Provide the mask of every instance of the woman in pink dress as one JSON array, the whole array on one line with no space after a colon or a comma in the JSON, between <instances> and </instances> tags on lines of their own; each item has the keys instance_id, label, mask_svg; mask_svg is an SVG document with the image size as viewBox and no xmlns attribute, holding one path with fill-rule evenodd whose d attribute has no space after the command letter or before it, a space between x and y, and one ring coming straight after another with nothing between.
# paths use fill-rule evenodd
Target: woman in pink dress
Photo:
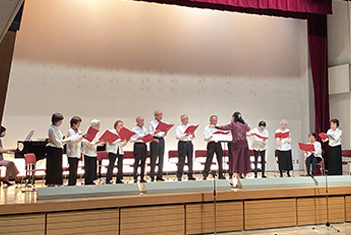
<instances>
[{"instance_id":1,"label":"woman in pink dress","mask_svg":"<svg viewBox=\"0 0 351 235\"><path fill-rule=\"evenodd\" d=\"M250 128L243 120L240 112L235 112L232 117L232 122L224 126L216 126L217 129L224 130L230 130L232 135L231 150L232 155L232 159L230 167L230 171L233 172L235 177L237 177L242 174L245 179L247 174L252 171L250 159L249 152L248 144L246 135Z\"/></svg>"}]
</instances>

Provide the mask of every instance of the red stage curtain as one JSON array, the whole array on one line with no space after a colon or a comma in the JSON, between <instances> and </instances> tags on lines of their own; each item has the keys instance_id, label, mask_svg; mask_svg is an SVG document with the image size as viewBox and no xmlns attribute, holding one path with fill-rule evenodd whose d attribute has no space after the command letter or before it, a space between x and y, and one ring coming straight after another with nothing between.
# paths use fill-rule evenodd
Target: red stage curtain
<instances>
[{"instance_id":1,"label":"red stage curtain","mask_svg":"<svg viewBox=\"0 0 351 235\"><path fill-rule=\"evenodd\" d=\"M308 19L308 37L310 57L311 69L313 80L314 92L315 124L315 131L317 135L321 132L325 132L329 129L330 123L329 102L328 79L328 64L327 41L327 15L309 15L307 21ZM325 152L324 157L326 167L328 167L328 143L324 143L323 148Z\"/></svg>"},{"instance_id":2,"label":"red stage curtain","mask_svg":"<svg viewBox=\"0 0 351 235\"><path fill-rule=\"evenodd\" d=\"M289 16L301 18L306 18L306 14L332 14L332 5L331 0L140 0L142 1L162 3L169 4L174 4L184 6L213 9L244 12L250 13L267 14L274 15Z\"/></svg>"},{"instance_id":3,"label":"red stage curtain","mask_svg":"<svg viewBox=\"0 0 351 235\"><path fill-rule=\"evenodd\" d=\"M315 105L315 130L317 134L321 132L326 132L329 128L329 104L328 81L328 64L327 41L327 15L308 15L308 37L310 57L312 75L313 79L314 91Z\"/></svg>"}]
</instances>

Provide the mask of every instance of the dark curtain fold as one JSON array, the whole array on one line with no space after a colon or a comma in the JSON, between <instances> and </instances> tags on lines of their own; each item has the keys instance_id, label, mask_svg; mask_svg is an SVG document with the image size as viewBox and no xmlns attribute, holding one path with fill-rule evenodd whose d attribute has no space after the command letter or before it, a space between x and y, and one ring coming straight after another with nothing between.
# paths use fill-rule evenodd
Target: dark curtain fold
<instances>
[{"instance_id":1,"label":"dark curtain fold","mask_svg":"<svg viewBox=\"0 0 351 235\"><path fill-rule=\"evenodd\" d=\"M315 108L315 130L317 134L326 130L329 129L329 104L328 81L328 62L327 39L327 15L308 15L308 38L310 58L311 68L312 73L314 90Z\"/></svg>"},{"instance_id":2,"label":"dark curtain fold","mask_svg":"<svg viewBox=\"0 0 351 235\"><path fill-rule=\"evenodd\" d=\"M307 19L308 23L308 37L310 60L312 76L313 80L314 92L315 123L315 130L316 134L327 131L330 125L329 122L330 120L329 107L328 74L328 70L327 31L327 15L313 15L308 15ZM328 151L328 147L325 143L323 147L325 151L325 160L327 159ZM326 161L326 166L329 163Z\"/></svg>"}]
</instances>

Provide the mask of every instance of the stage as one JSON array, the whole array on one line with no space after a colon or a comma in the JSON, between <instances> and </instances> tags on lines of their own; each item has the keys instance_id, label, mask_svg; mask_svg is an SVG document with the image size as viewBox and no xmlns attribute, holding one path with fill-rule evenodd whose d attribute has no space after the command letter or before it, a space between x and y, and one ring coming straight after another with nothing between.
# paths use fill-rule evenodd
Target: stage
<instances>
[{"instance_id":1,"label":"stage","mask_svg":"<svg viewBox=\"0 0 351 235\"><path fill-rule=\"evenodd\" d=\"M45 200L37 200L37 192L29 192L21 193L19 188L12 187L6 188L1 187L1 192L0 221L1 231L7 234L68 234L91 233L98 234L103 233L112 234L192 234L209 233L214 231L214 192L210 189L200 192L162 193L154 194L142 193L135 195ZM287 187L251 189L235 189L216 191L216 226L217 232L234 231L315 224L324 224L326 220L326 186L303 187L286 185ZM345 185L330 186L329 191L329 202L330 222L334 223L351 221L351 186L347 186L350 176L343 176L341 181L345 182ZM295 181L303 181L310 182L310 178L294 177L289 179L283 177L282 181L290 182ZM263 179L267 183L281 180L276 178L256 179L257 185L262 185ZM213 179L208 181L213 184ZM245 181L242 188L245 188ZM332 176L330 180L332 185ZM175 183L167 182L176 185Z\"/></svg>"}]
</instances>

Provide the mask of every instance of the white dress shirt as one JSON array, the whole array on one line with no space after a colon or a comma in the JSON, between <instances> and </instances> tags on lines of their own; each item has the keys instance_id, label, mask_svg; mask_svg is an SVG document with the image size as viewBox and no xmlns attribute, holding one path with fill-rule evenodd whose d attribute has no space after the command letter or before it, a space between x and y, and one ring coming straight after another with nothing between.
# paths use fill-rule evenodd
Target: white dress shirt
<instances>
[{"instance_id":1,"label":"white dress shirt","mask_svg":"<svg viewBox=\"0 0 351 235\"><path fill-rule=\"evenodd\" d=\"M222 134L213 134L217 131L219 131L218 129L214 127L210 127L210 125L209 125L204 128L203 137L204 135L204 140L207 142L212 142L212 141L217 143L219 142L221 138L220 138Z\"/></svg>"},{"instance_id":2,"label":"white dress shirt","mask_svg":"<svg viewBox=\"0 0 351 235\"><path fill-rule=\"evenodd\" d=\"M59 128L57 126L53 125L52 124L49 128L48 133L48 143L46 146L48 147L63 148L63 145L70 141L76 141L81 138L78 134L73 135L68 138L63 139L63 135Z\"/></svg>"},{"instance_id":3,"label":"white dress shirt","mask_svg":"<svg viewBox=\"0 0 351 235\"><path fill-rule=\"evenodd\" d=\"M142 127L141 127L137 125L138 126L136 126L132 128L132 132L135 132L136 134L130 138L130 142L133 143L145 143L141 140L136 140L140 137L143 137L147 135L148 134L147 130L144 126Z\"/></svg>"},{"instance_id":4,"label":"white dress shirt","mask_svg":"<svg viewBox=\"0 0 351 235\"><path fill-rule=\"evenodd\" d=\"M186 129L187 129L189 125L188 124L186 125L183 124L179 125L176 129L176 139L180 141L193 141L191 140L195 137L191 134L187 136L184 133Z\"/></svg>"},{"instance_id":5,"label":"white dress shirt","mask_svg":"<svg viewBox=\"0 0 351 235\"><path fill-rule=\"evenodd\" d=\"M110 144L109 143L105 144L108 146L106 148L107 152L117 154L117 150L118 152L118 154L123 155L124 153L123 148L127 143L127 141L121 141L120 137L119 139L118 139L114 142ZM118 135L116 129L111 129L109 131L117 135Z\"/></svg>"},{"instance_id":6,"label":"white dress shirt","mask_svg":"<svg viewBox=\"0 0 351 235\"><path fill-rule=\"evenodd\" d=\"M101 143L97 144L95 143L99 141L99 137L96 135L94 139L90 142L88 140L84 139L82 141L82 153L87 156L90 157L97 157L97 146L101 146L103 144Z\"/></svg>"},{"instance_id":7,"label":"white dress shirt","mask_svg":"<svg viewBox=\"0 0 351 235\"><path fill-rule=\"evenodd\" d=\"M313 143L315 149L314 154L315 157L319 157L322 158L322 150L321 143L317 141L316 141ZM312 152L308 151L306 155L306 151L305 153L305 157L309 157L312 153L313 154ZM308 144L312 144L311 142L306 143Z\"/></svg>"},{"instance_id":8,"label":"white dress shirt","mask_svg":"<svg viewBox=\"0 0 351 235\"><path fill-rule=\"evenodd\" d=\"M332 129L330 129L327 131L327 135L328 135L332 138L329 138L329 146L333 147L341 145L341 141L342 131L338 128L336 128L334 132Z\"/></svg>"},{"instance_id":9,"label":"white dress shirt","mask_svg":"<svg viewBox=\"0 0 351 235\"><path fill-rule=\"evenodd\" d=\"M80 158L81 154L81 142L83 139L84 138L81 131L80 130L76 130L72 128L70 128L67 135L68 138L73 136L75 135L79 135L80 137L75 140L68 143L66 147L67 147L66 151L67 157L76 158Z\"/></svg>"},{"instance_id":10,"label":"white dress shirt","mask_svg":"<svg viewBox=\"0 0 351 235\"><path fill-rule=\"evenodd\" d=\"M156 134L155 133L157 127L159 123L155 118L154 120L150 121L149 126L149 132L152 136L157 137L163 137L165 136L165 132L161 131Z\"/></svg>"},{"instance_id":11,"label":"white dress shirt","mask_svg":"<svg viewBox=\"0 0 351 235\"><path fill-rule=\"evenodd\" d=\"M268 139L265 140L265 139L260 138L253 134L256 134L263 137L268 138L269 138L269 133L267 129L264 129L262 132L260 128L255 128L249 133L253 135L253 140L251 145L252 149L256 150L257 151L262 151L267 149L267 145Z\"/></svg>"},{"instance_id":12,"label":"white dress shirt","mask_svg":"<svg viewBox=\"0 0 351 235\"><path fill-rule=\"evenodd\" d=\"M287 137L289 138L282 138L280 142L279 138L275 139L277 140L277 149L280 151L287 151L291 150L291 137ZM283 133L290 132L290 131L287 127L283 132L280 128L276 130L275 133Z\"/></svg>"}]
</instances>

